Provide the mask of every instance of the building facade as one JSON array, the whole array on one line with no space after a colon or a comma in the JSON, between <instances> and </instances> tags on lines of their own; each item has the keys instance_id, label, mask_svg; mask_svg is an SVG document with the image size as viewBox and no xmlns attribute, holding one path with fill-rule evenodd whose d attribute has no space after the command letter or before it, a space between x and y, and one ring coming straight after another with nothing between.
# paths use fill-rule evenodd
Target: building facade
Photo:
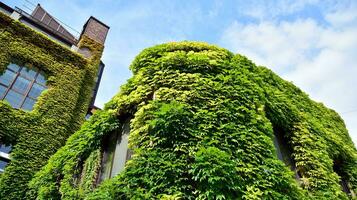
<instances>
[{"instance_id":1,"label":"building facade","mask_svg":"<svg viewBox=\"0 0 357 200\"><path fill-rule=\"evenodd\" d=\"M191 42L166 43L146 49L137 56L130 67L134 74L102 111L97 112L75 133L68 139L66 145L52 156L45 167L35 175L30 184L30 198L36 199L213 199L354 199L357 187L357 152L343 121L336 112L312 100L303 92L291 83L284 80L265 67L259 67L245 57L221 48L203 43Z\"/></svg>"},{"instance_id":2,"label":"building facade","mask_svg":"<svg viewBox=\"0 0 357 200\"><path fill-rule=\"evenodd\" d=\"M143 50L135 59L130 67L134 75L106 105L103 111L97 109L93 104L104 65L100 60L109 27L93 17L89 18L78 39L39 5L30 15L20 9L12 9L0 3L0 170L0 199L223 199L355 199L357 188L357 152L343 121L336 112L312 100L303 92L291 83L284 80L266 68L257 66L245 57L222 48L204 43L192 42L167 43Z\"/></svg>"},{"instance_id":3,"label":"building facade","mask_svg":"<svg viewBox=\"0 0 357 200\"><path fill-rule=\"evenodd\" d=\"M0 199L24 199L28 190L28 184L34 175L47 161L50 156L63 146L68 137L78 129L88 115L92 115L91 111L95 109L94 102L99 85L104 66L100 59L102 54L106 37L109 27L93 17L89 18L78 38L72 34L62 24L39 5L29 14L18 8L12 8L0 2L0 149Z\"/></svg>"}]
</instances>

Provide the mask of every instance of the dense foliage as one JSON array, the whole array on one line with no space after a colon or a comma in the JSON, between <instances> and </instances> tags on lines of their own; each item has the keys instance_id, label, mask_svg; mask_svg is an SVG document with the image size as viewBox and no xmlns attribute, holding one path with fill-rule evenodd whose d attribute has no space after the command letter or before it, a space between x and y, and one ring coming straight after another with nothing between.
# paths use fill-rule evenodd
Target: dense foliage
<instances>
[{"instance_id":1,"label":"dense foliage","mask_svg":"<svg viewBox=\"0 0 357 200\"><path fill-rule=\"evenodd\" d=\"M64 145L68 137L80 127L84 120L84 116L88 108L95 79L103 46L84 36L81 40L80 47L86 47L91 50L93 56L89 59L85 59L80 55L52 40L48 37L29 28L5 15L0 12L0 74L4 72L9 63L19 60L22 62L27 63L44 71L47 76L47 82L49 89L43 92L32 111L28 112L14 109L5 101L0 101L0 143L13 146L11 154L11 161L6 168L4 173L0 175L0 199L24 199L28 187L28 183L34 175L60 147Z\"/></svg>"},{"instance_id":2,"label":"dense foliage","mask_svg":"<svg viewBox=\"0 0 357 200\"><path fill-rule=\"evenodd\" d=\"M339 177L333 170L333 163L340 163L343 175L355 192L357 188L357 152L348 134L343 121L337 113L309 99L307 95L292 84L283 80L266 68L256 66L244 56L235 55L224 49L203 43L187 42L179 42L160 45L146 49L136 57L131 66L134 76L122 87L120 92L108 103L103 111L99 111L76 132L29 184L32 189L29 197L41 199L279 199L350 199L340 188ZM101 149L103 137L120 126L128 117L132 117L129 144L135 153L132 159L127 162L125 170L117 176L96 186L96 176L100 167ZM273 142L273 127L278 127L283 130L285 139L289 141L298 172L302 176L299 181L295 180L294 172L277 158Z\"/></svg>"}]
</instances>

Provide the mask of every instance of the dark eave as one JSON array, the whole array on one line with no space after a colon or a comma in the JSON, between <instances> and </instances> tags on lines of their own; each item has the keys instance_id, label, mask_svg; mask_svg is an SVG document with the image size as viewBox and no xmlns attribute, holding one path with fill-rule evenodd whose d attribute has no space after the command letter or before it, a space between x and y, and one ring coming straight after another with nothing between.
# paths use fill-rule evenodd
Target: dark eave
<instances>
[{"instance_id":1,"label":"dark eave","mask_svg":"<svg viewBox=\"0 0 357 200\"><path fill-rule=\"evenodd\" d=\"M11 13L15 10L14 9L5 4L0 1L0 7L9 12L10 13Z\"/></svg>"}]
</instances>

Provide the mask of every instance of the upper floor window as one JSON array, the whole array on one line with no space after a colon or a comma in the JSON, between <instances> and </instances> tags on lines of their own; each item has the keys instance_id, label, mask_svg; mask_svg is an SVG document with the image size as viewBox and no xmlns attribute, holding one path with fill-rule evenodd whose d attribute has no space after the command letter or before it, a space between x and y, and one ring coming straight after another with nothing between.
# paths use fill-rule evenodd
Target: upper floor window
<instances>
[{"instance_id":1,"label":"upper floor window","mask_svg":"<svg viewBox=\"0 0 357 200\"><path fill-rule=\"evenodd\" d=\"M298 172L297 171L295 162L292 156L292 149L288 142L286 137L283 129L273 124L274 138L274 145L276 149L277 157L282 161L283 161L286 166L288 166L291 170L295 172L295 177L298 181L301 178Z\"/></svg>"},{"instance_id":2,"label":"upper floor window","mask_svg":"<svg viewBox=\"0 0 357 200\"><path fill-rule=\"evenodd\" d=\"M7 68L4 72L0 77L0 100L5 100L10 103L13 108L21 109L31 111L33 107L38 97L39 97L43 90L47 89L46 83L46 79L43 72L36 68L35 67L21 66L14 63L10 63Z\"/></svg>"},{"instance_id":3,"label":"upper floor window","mask_svg":"<svg viewBox=\"0 0 357 200\"><path fill-rule=\"evenodd\" d=\"M128 147L128 141L130 130L130 121L128 118L124 123L121 129L115 131L106 137L103 141L103 152L102 163L98 182L108 179L113 177L119 173L124 169L126 161L131 158L132 152Z\"/></svg>"},{"instance_id":4,"label":"upper floor window","mask_svg":"<svg viewBox=\"0 0 357 200\"><path fill-rule=\"evenodd\" d=\"M356 197L355 193L352 191L350 186L347 177L346 179L347 175L343 172L341 165L342 166L343 163L339 160L335 160L334 163L333 168L334 172L338 175L340 179L339 178L339 183L342 191L349 195L349 196Z\"/></svg>"}]
</instances>

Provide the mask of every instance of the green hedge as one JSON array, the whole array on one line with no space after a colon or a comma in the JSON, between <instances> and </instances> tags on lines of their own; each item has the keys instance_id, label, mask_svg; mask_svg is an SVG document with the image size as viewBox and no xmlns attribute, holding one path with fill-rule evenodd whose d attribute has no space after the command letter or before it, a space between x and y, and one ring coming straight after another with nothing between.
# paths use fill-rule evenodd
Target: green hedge
<instances>
[{"instance_id":1,"label":"green hedge","mask_svg":"<svg viewBox=\"0 0 357 200\"><path fill-rule=\"evenodd\" d=\"M282 79L266 68L257 66L245 57L240 55L235 55L224 49L203 43L189 42L179 42L160 45L146 49L137 56L130 67L134 74L106 106L104 110L98 112L77 131L58 152L51 157L47 165L31 180L28 198L47 199L346 199L350 198L340 188L338 175L333 171L333 161L341 161L341 170L355 192L357 188L357 151L349 136L343 121L337 113L314 101L292 84ZM117 176L102 183L96 187L95 181L100 165L102 140L104 136L119 128L128 116L132 117L129 144L134 151L134 157L127 162L125 170ZM280 127L293 150L293 155L297 169L302 176L300 183L295 180L294 173L277 158L273 142L273 126Z\"/></svg>"},{"instance_id":2,"label":"green hedge","mask_svg":"<svg viewBox=\"0 0 357 200\"><path fill-rule=\"evenodd\" d=\"M24 199L28 188L28 183L36 172L47 162L48 158L64 145L68 137L79 128L83 121L88 108L103 46L84 36L80 43L80 47L88 47L92 52L92 57L87 59L56 42L41 33L35 31L19 22L14 20L0 12L0 75L4 72L8 64L16 60L33 65L44 71L47 76L47 80L48 90L44 91L41 95L32 111L28 112L14 109L5 101L0 101L0 143L13 146L11 154L11 161L0 178L0 199Z\"/></svg>"}]
</instances>

